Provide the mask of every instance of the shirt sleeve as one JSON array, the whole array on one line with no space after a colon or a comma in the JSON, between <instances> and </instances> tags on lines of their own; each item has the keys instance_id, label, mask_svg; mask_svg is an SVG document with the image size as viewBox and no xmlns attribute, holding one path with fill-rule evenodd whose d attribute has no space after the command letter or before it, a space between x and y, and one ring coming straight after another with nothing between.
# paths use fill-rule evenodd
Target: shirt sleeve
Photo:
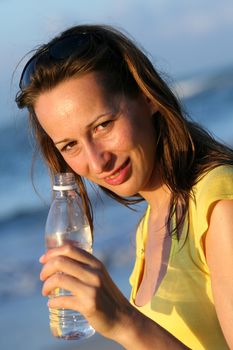
<instances>
[{"instance_id":1,"label":"shirt sleeve","mask_svg":"<svg viewBox=\"0 0 233 350\"><path fill-rule=\"evenodd\" d=\"M200 241L208 229L209 223L210 209L213 204L218 201L227 199L229 200L233 199L233 166L219 166L212 170L207 173L197 184L194 188L194 198L193 205L195 209L193 216L193 225L195 229L195 234L196 238Z\"/></svg>"}]
</instances>

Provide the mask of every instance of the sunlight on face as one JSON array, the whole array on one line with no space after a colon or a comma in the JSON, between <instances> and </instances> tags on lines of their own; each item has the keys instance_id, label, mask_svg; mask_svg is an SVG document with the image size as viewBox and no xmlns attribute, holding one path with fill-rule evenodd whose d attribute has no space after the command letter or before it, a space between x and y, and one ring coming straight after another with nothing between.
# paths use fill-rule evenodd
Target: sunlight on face
<instances>
[{"instance_id":1,"label":"sunlight on face","mask_svg":"<svg viewBox=\"0 0 233 350\"><path fill-rule=\"evenodd\" d=\"M107 188L121 196L129 196L142 191L149 187L154 185L151 181L152 173L154 169L155 151L155 134L152 121L152 116L156 110L142 93L136 98L132 99L125 96L111 96L106 94L99 84L95 73L89 73L83 76L65 81L61 83L53 89L42 93L38 98L35 105L35 111L41 125L53 141L67 163L75 172L97 184Z\"/></svg>"}]
</instances>

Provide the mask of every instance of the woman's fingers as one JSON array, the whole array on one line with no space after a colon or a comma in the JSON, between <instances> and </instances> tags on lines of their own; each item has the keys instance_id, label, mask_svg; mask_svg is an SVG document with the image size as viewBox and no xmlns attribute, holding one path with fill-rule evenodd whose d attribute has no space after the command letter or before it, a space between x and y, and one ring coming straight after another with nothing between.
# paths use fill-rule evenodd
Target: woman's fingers
<instances>
[{"instance_id":1,"label":"woman's fingers","mask_svg":"<svg viewBox=\"0 0 233 350\"><path fill-rule=\"evenodd\" d=\"M100 281L99 278L99 273L98 269L95 269L89 265L83 263L62 255L60 256L56 256L50 259L43 267L40 274L40 278L43 282L52 275L58 272L64 273L79 279L79 280L91 285L95 286L99 286Z\"/></svg>"},{"instance_id":2,"label":"woman's fingers","mask_svg":"<svg viewBox=\"0 0 233 350\"><path fill-rule=\"evenodd\" d=\"M74 306L78 304L78 301L76 296L71 295L69 296L59 296L52 298L50 298L48 302L48 306L49 308L62 309L67 309L74 310Z\"/></svg>"},{"instance_id":3,"label":"woman's fingers","mask_svg":"<svg viewBox=\"0 0 233 350\"><path fill-rule=\"evenodd\" d=\"M90 254L78 248L74 247L70 245L65 246L49 250L42 259L42 262L44 265L41 272L40 277L42 281L46 280L51 276L60 272L76 278L80 281L87 285L95 287L100 287L104 276L106 272L104 267L102 263Z\"/></svg>"},{"instance_id":4,"label":"woman's fingers","mask_svg":"<svg viewBox=\"0 0 233 350\"><path fill-rule=\"evenodd\" d=\"M100 308L89 299L91 298L84 298L83 304L77 296L72 295L70 296L60 296L53 298L49 299L48 307L52 309L68 309L77 311L84 315L84 316L94 328L97 331L107 337L111 337L111 333L114 333L116 328L118 328L119 315L116 323L116 308L112 305L106 305L105 308Z\"/></svg>"},{"instance_id":5,"label":"woman's fingers","mask_svg":"<svg viewBox=\"0 0 233 350\"><path fill-rule=\"evenodd\" d=\"M84 284L85 283L81 282L76 278L63 274L55 274L47 279L44 283L42 290L42 294L45 296L49 296L48 306L52 308L66 308L74 310L83 314L87 318L96 313L97 305L97 289ZM57 288L62 289L68 290L73 295L63 296L57 296L52 294Z\"/></svg>"},{"instance_id":6,"label":"woman's fingers","mask_svg":"<svg viewBox=\"0 0 233 350\"><path fill-rule=\"evenodd\" d=\"M110 336L115 330L121 322L120 319L132 309L128 301L113 282L107 271L102 263L92 255L82 250L71 245L67 245L49 250L40 260L43 265L41 274L41 278L44 282L42 293L45 297L52 294L55 289L64 289L70 291L72 295L68 296L59 296L49 299L49 307L56 308L72 309L83 314L89 321L96 330L106 336Z\"/></svg>"},{"instance_id":7,"label":"woman's fingers","mask_svg":"<svg viewBox=\"0 0 233 350\"><path fill-rule=\"evenodd\" d=\"M70 244L66 244L66 245L48 250L42 257L41 255L40 261L43 265L44 264L52 258L62 255L62 256L66 256L70 258L91 266L95 268L96 267L97 269L100 265L100 263L98 259L97 259L91 254L82 249L81 249Z\"/></svg>"},{"instance_id":8,"label":"woman's fingers","mask_svg":"<svg viewBox=\"0 0 233 350\"><path fill-rule=\"evenodd\" d=\"M42 290L42 295L46 296L53 295L54 289L55 291L58 287L60 289L64 289L70 291L73 295L77 295L81 297L87 293L89 285L80 281L76 278L69 275L67 275L63 273L57 273L46 279L46 280L43 285Z\"/></svg>"}]
</instances>

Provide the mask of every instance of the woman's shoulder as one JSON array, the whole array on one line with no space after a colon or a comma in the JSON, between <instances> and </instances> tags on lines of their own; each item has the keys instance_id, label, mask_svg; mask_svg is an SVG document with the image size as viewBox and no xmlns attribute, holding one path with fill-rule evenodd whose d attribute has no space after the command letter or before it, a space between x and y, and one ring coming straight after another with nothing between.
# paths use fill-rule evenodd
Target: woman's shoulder
<instances>
[{"instance_id":1,"label":"woman's shoulder","mask_svg":"<svg viewBox=\"0 0 233 350\"><path fill-rule=\"evenodd\" d=\"M223 199L233 199L233 165L221 165L210 170L206 172L201 177L194 187L192 192L194 196L196 205L199 203L199 206L208 205L215 201Z\"/></svg>"},{"instance_id":2,"label":"woman's shoulder","mask_svg":"<svg viewBox=\"0 0 233 350\"><path fill-rule=\"evenodd\" d=\"M210 170L205 172L199 179L194 187L194 191L200 194L204 192L208 192L211 188L212 191L215 190L219 191L220 190L227 187L227 188L232 190L233 192L233 165L222 165L214 168Z\"/></svg>"},{"instance_id":3,"label":"woman's shoulder","mask_svg":"<svg viewBox=\"0 0 233 350\"><path fill-rule=\"evenodd\" d=\"M232 176L233 174L233 165L220 165L216 167L215 167L208 171L204 173L203 179L208 178L223 176L228 176L228 175Z\"/></svg>"},{"instance_id":4,"label":"woman's shoulder","mask_svg":"<svg viewBox=\"0 0 233 350\"><path fill-rule=\"evenodd\" d=\"M210 170L205 173L196 184L193 188L192 195L190 200L189 211L189 215L192 229L195 234L196 245L200 245L201 240L204 233L208 230L209 224L209 219L210 211L213 205L218 202L222 200L233 200L233 166L229 165L221 165ZM203 262L205 260L203 254Z\"/></svg>"}]
</instances>

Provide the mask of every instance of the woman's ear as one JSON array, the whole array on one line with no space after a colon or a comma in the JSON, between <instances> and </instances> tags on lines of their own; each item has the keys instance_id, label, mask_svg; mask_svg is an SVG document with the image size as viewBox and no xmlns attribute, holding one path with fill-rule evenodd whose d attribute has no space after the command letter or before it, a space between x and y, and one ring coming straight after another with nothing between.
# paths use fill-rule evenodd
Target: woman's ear
<instances>
[{"instance_id":1,"label":"woman's ear","mask_svg":"<svg viewBox=\"0 0 233 350\"><path fill-rule=\"evenodd\" d=\"M156 103L151 101L151 99L143 94L143 96L146 102L147 103L151 113L151 117L152 116L159 111L159 107Z\"/></svg>"}]
</instances>

